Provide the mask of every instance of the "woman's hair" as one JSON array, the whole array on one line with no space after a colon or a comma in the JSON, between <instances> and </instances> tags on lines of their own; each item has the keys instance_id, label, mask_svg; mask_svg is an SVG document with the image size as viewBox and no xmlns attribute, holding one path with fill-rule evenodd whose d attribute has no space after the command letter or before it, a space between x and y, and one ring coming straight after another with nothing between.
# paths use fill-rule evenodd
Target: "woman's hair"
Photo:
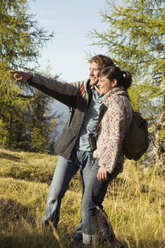
<instances>
[{"instance_id":1,"label":"woman's hair","mask_svg":"<svg viewBox=\"0 0 165 248\"><path fill-rule=\"evenodd\" d=\"M117 80L117 84L116 87L123 86L125 89L126 90L131 86L132 82L132 78L131 74L127 71L121 71L119 67L114 66L110 66L105 68L100 71L98 76L101 77L105 76L105 77L111 81L115 79Z\"/></svg>"}]
</instances>

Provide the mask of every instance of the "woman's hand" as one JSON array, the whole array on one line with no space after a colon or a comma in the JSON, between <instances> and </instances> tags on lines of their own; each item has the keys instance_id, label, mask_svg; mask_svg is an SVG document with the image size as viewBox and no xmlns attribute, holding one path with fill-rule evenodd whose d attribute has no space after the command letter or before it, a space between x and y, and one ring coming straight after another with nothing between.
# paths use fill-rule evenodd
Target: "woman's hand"
<instances>
[{"instance_id":1,"label":"woman's hand","mask_svg":"<svg viewBox=\"0 0 165 248\"><path fill-rule=\"evenodd\" d=\"M108 173L106 169L102 167L100 167L97 174L97 179L101 181L102 180L107 180L107 173Z\"/></svg>"},{"instance_id":2,"label":"woman's hand","mask_svg":"<svg viewBox=\"0 0 165 248\"><path fill-rule=\"evenodd\" d=\"M97 93L101 95L101 92L98 86L97 87L97 83L94 87L97 92Z\"/></svg>"}]
</instances>

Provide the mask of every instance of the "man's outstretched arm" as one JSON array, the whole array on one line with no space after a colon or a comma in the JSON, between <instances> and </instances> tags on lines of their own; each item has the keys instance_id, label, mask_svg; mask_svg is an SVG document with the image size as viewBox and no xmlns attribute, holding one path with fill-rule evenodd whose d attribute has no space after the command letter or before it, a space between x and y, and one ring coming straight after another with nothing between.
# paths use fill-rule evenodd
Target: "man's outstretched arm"
<instances>
[{"instance_id":1,"label":"man's outstretched arm","mask_svg":"<svg viewBox=\"0 0 165 248\"><path fill-rule=\"evenodd\" d=\"M69 107L73 107L75 104L76 99L75 99L77 95L79 87L81 86L82 82L73 83L71 84L63 82L61 82L55 79L48 78L39 74L35 73L27 72L12 70L11 72L13 75L16 81L16 82L23 81L27 81L29 85L34 87L38 89L44 93L52 97L61 102Z\"/></svg>"}]
</instances>

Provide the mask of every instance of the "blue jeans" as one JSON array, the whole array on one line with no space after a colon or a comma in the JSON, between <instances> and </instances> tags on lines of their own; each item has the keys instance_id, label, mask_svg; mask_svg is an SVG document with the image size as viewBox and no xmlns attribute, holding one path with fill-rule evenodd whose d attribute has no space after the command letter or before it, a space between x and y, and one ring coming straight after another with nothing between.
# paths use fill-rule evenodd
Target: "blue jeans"
<instances>
[{"instance_id":1,"label":"blue jeans","mask_svg":"<svg viewBox=\"0 0 165 248\"><path fill-rule=\"evenodd\" d=\"M69 160L66 159L60 156L59 157L51 184L47 200L45 212L45 216L43 217L42 222L47 222L50 218L57 229L60 213L61 201L64 196L66 191L67 191L69 184L69 183L78 170L80 169L82 179L83 187L83 193L84 191L86 186L87 178L91 169L92 163L92 153L90 152L82 151L74 149L73 148L72 154ZM81 224L79 228L78 226L77 232L80 231L82 236Z\"/></svg>"},{"instance_id":2,"label":"blue jeans","mask_svg":"<svg viewBox=\"0 0 165 248\"><path fill-rule=\"evenodd\" d=\"M89 175L87 184L86 185L84 194L82 202L82 210L81 208L82 221L83 243L86 244L91 244L93 243L96 231L96 227L102 229L104 235L108 238L109 235L109 240L113 239L115 237L114 234L112 227L109 221L107 222L105 215L106 214L100 214L100 211L96 208L102 203L106 193L108 185L118 174L122 172L123 168L123 164L117 164L114 171L110 174L108 172L108 179L106 180L99 181L97 178L97 173L99 168L98 163L98 159L96 159L90 171L90 175ZM102 223L99 222L101 221ZM104 226L105 228L102 227Z\"/></svg>"}]
</instances>

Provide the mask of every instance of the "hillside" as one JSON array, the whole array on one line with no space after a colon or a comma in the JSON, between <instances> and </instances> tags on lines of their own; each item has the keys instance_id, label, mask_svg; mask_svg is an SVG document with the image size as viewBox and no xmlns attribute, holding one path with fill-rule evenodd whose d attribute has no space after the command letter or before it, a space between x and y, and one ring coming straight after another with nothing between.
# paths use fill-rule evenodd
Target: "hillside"
<instances>
[{"instance_id":1,"label":"hillside","mask_svg":"<svg viewBox=\"0 0 165 248\"><path fill-rule=\"evenodd\" d=\"M45 204L50 184L56 163L58 157L51 155L20 152L16 152L0 149L0 248L58 248L59 244L54 236L50 226L45 227L40 223L44 213ZM161 248L165 247L163 241L165 235L163 227L163 213L165 205L165 196L164 198L165 186L163 176L156 167L149 169L144 172L137 169L134 162L128 161L125 164L125 170L109 187L104 204L107 213L112 223L117 237L129 246L129 248ZM58 234L64 247L69 248L75 247L72 241L71 235L81 219L80 207L81 203L81 183L80 174L79 172L71 182L69 189L62 202L61 217L58 230ZM95 247L99 247L96 243Z\"/></svg>"}]
</instances>

